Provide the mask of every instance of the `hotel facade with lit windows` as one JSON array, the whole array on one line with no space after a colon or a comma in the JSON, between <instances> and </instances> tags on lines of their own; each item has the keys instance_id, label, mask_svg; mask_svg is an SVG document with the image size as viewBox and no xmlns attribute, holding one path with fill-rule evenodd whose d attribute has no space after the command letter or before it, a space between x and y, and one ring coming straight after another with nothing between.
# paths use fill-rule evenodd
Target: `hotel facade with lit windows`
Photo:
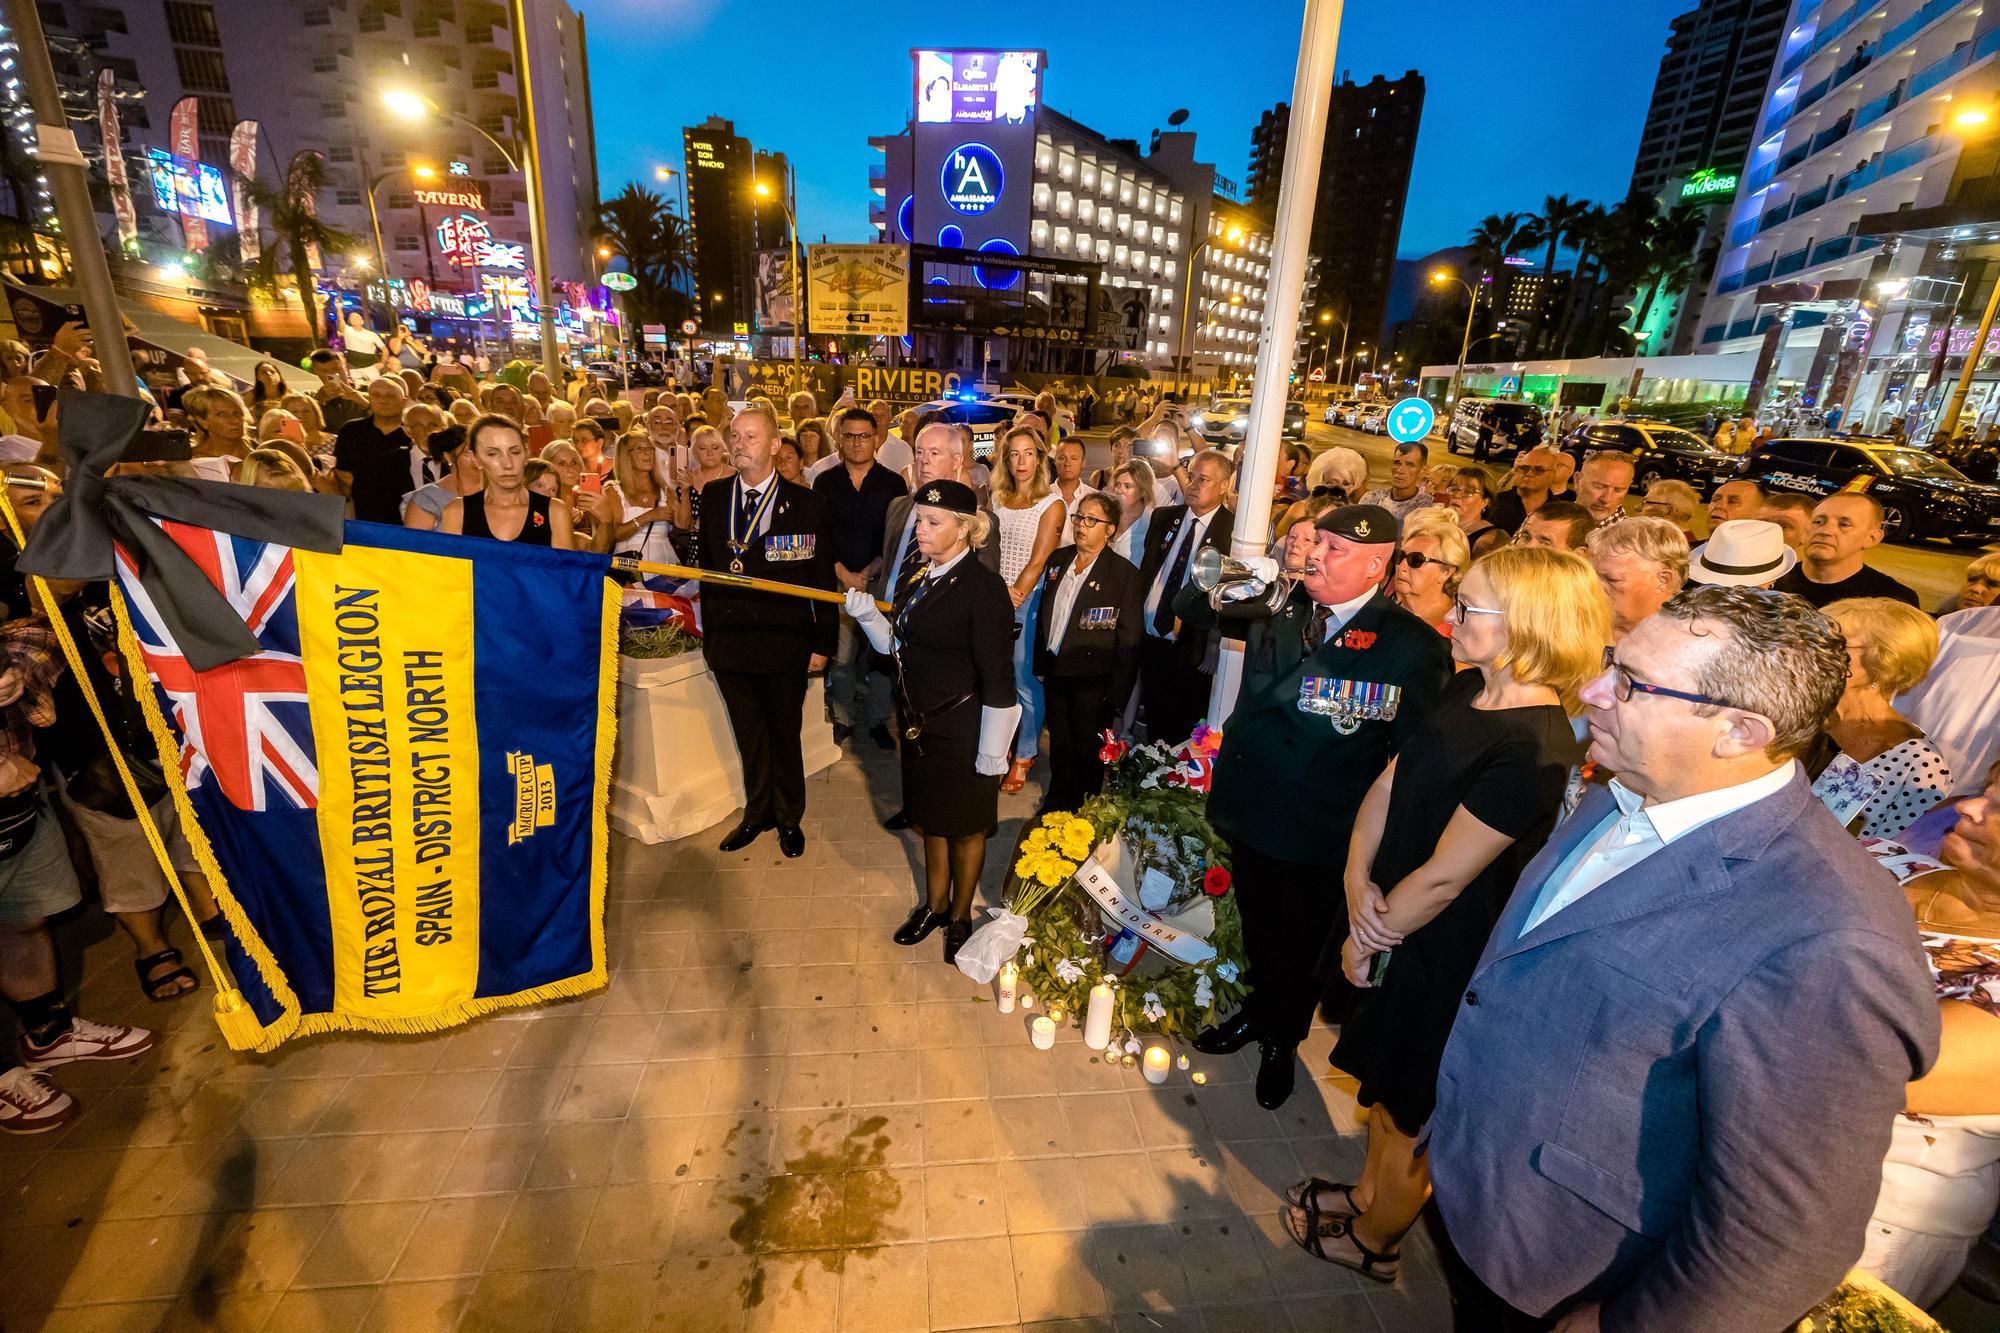
<instances>
[{"instance_id":1,"label":"hotel facade with lit windows","mask_svg":"<svg viewBox=\"0 0 2000 1333\"><path fill-rule=\"evenodd\" d=\"M1994 193L1989 109L2000 78L2000 8L1977 0L1794 0L1743 173L1732 201L1722 249L1701 312L1695 350L1700 353L1754 353L1765 366L1764 382L1822 408L1845 403L1847 419L1881 430L1910 404L1935 400L1955 375L1996 270L1989 241L2000 234L2000 211L1986 202ZM1975 389L1973 408L1993 414L1985 383Z\"/></svg>"},{"instance_id":2,"label":"hotel facade with lit windows","mask_svg":"<svg viewBox=\"0 0 2000 1333\"><path fill-rule=\"evenodd\" d=\"M916 67L912 119L900 134L870 138L881 159L870 171L871 219L877 240L1098 264L1114 305L1130 306L1133 292L1144 293L1144 334L1119 359L1167 375L1174 371L1185 328L1193 378L1216 384L1247 377L1255 360L1270 265L1270 227L1227 195L1234 188L1194 157L1193 133L1156 130L1145 152L1135 140L1108 138L1043 105L1039 93L1046 58L1039 52L912 52ZM1011 58L1022 72L1009 94L999 64Z\"/></svg>"}]
</instances>

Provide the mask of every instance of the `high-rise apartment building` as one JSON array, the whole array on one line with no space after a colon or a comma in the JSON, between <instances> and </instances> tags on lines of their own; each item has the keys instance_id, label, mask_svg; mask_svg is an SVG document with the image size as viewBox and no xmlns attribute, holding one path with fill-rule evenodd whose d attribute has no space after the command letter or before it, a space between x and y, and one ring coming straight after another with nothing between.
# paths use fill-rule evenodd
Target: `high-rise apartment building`
<instances>
[{"instance_id":1,"label":"high-rise apartment building","mask_svg":"<svg viewBox=\"0 0 2000 1333\"><path fill-rule=\"evenodd\" d=\"M1360 86L1345 78L1333 87L1315 204L1310 250L1318 265L1318 305L1349 319L1357 335L1376 343L1382 332L1424 100L1424 78L1414 70L1393 81L1378 75ZM1268 218L1275 215L1289 130L1289 104L1280 104L1264 114L1252 132L1249 201Z\"/></svg>"},{"instance_id":2,"label":"high-rise apartment building","mask_svg":"<svg viewBox=\"0 0 2000 1333\"><path fill-rule=\"evenodd\" d=\"M683 131L688 213L693 232L696 298L705 332L749 334L755 306L756 253L759 243L756 155L749 140L736 133L732 122L713 115L701 125ZM782 233L783 214L771 208Z\"/></svg>"},{"instance_id":3,"label":"high-rise apartment building","mask_svg":"<svg viewBox=\"0 0 2000 1333\"><path fill-rule=\"evenodd\" d=\"M1787 17L1791 0L1701 0L1697 7L1672 20L1634 164L1630 190L1657 198L1664 208L1689 203L1706 207L1705 224L1693 248L1696 264L1685 291L1673 301L1654 302L1648 351L1685 353L1692 347L1696 324L1688 311L1699 308L1727 216L1730 182L1740 179Z\"/></svg>"},{"instance_id":4,"label":"high-rise apartment building","mask_svg":"<svg viewBox=\"0 0 2000 1333\"><path fill-rule=\"evenodd\" d=\"M1944 252L1995 229L1989 222L1883 248L1886 241L1948 203L1961 163L1984 126L1959 124L1957 108L1988 104L2000 55L2000 8L1977 0L1794 0L1742 180L1731 204L1723 249L1701 313L1696 347L1701 352L1753 351L1769 359L1767 383L1794 384L1814 398L1829 384L1859 385L1851 418L1905 391L1925 391L1934 343L1951 317L1952 300L1932 290L1950 287L1963 257ZM1900 288L1900 280L1934 275L1942 280Z\"/></svg>"}]
</instances>

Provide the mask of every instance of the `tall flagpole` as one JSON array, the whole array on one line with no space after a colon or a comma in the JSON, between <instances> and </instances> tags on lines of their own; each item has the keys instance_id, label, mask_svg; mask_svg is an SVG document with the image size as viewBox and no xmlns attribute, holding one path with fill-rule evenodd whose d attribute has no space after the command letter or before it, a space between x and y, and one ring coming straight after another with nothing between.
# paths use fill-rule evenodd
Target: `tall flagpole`
<instances>
[{"instance_id":1,"label":"tall flagpole","mask_svg":"<svg viewBox=\"0 0 2000 1333\"><path fill-rule=\"evenodd\" d=\"M1263 311L1246 434L1239 469L1240 484L1230 553L1237 558L1265 555L1272 494L1308 256L1307 251L1324 146L1343 0L1307 0L1297 62L1273 243L1268 295ZM1239 642L1222 639L1208 710L1209 724L1222 727L1235 702L1242 676L1243 652Z\"/></svg>"},{"instance_id":2,"label":"tall flagpole","mask_svg":"<svg viewBox=\"0 0 2000 1333\"><path fill-rule=\"evenodd\" d=\"M57 219L86 314L107 392L137 397L138 386L89 191L87 166L66 119L35 0L5 0L5 12L19 49L21 74L35 116L38 144L35 154L47 175L54 195ZM107 143L104 152L114 154L121 150L117 143Z\"/></svg>"}]
</instances>

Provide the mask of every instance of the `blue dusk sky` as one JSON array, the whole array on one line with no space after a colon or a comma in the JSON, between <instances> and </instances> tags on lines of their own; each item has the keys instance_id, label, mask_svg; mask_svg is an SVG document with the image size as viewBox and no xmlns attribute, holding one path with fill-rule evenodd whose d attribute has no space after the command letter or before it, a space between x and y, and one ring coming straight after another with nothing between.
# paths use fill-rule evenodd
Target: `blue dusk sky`
<instances>
[{"instance_id":1,"label":"blue dusk sky","mask_svg":"<svg viewBox=\"0 0 2000 1333\"><path fill-rule=\"evenodd\" d=\"M652 184L654 163L681 168L681 128L721 114L760 149L785 151L795 167L801 239L867 240L869 136L900 131L911 109L910 47L1039 48L1048 51L1044 103L1107 136L1145 140L1177 108L1189 108L1199 156L1241 184L1246 172L1251 129L1262 111L1290 96L1304 5L1295 2L1106 4L1031 0L974 10L892 0L575 0L586 20L601 192L608 198L630 181ZM1419 70L1428 86L1399 254L1414 256L1460 242L1476 220L1493 211L1534 211L1546 194L1566 193L1609 204L1624 195L1669 21L1692 0L1404 0L1392 5L1348 3L1337 65L1357 82Z\"/></svg>"}]
</instances>

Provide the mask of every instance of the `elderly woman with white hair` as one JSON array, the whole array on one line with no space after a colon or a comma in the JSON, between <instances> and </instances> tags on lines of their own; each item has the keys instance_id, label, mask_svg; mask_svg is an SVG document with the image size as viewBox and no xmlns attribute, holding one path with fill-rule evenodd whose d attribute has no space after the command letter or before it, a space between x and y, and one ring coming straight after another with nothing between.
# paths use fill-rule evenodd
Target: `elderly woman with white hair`
<instances>
[{"instance_id":1,"label":"elderly woman with white hair","mask_svg":"<svg viewBox=\"0 0 2000 1333\"><path fill-rule=\"evenodd\" d=\"M1313 460L1306 473L1306 496L1285 509L1274 524L1273 537L1282 540L1296 524L1310 521L1326 509L1357 502L1366 488L1368 470L1366 461L1356 450L1343 446L1336 446L1321 453Z\"/></svg>"},{"instance_id":2,"label":"elderly woman with white hair","mask_svg":"<svg viewBox=\"0 0 2000 1333\"><path fill-rule=\"evenodd\" d=\"M1949 761L1922 730L1894 709L1894 697L1925 679L1939 652L1939 632L1933 619L1916 608L1889 598L1836 599L1821 611L1846 637L1850 666L1849 682L1825 728L1827 735L1880 784L1861 811L1861 835L1894 838L1949 795L1954 783Z\"/></svg>"},{"instance_id":3,"label":"elderly woman with white hair","mask_svg":"<svg viewBox=\"0 0 2000 1333\"><path fill-rule=\"evenodd\" d=\"M892 936L899 945L915 945L943 926L945 962L952 962L972 928L971 915L983 868L987 839L996 826L1000 779L1008 770L1008 750L1021 716L1012 661L1014 607L1005 580L971 553L992 536L992 524L969 485L953 480L925 482L913 496L913 533L923 562L915 576L898 580L892 617L884 615L869 592L848 590L845 608L877 651L892 657L903 732L901 756L905 817L924 842L926 894Z\"/></svg>"},{"instance_id":4,"label":"elderly woman with white hair","mask_svg":"<svg viewBox=\"0 0 2000 1333\"><path fill-rule=\"evenodd\" d=\"M1472 562L1470 545L1454 511L1442 506L1431 506L1413 511L1403 520L1400 545L1393 563L1390 594L1398 604L1449 638L1452 633L1451 615L1462 578Z\"/></svg>"}]
</instances>

